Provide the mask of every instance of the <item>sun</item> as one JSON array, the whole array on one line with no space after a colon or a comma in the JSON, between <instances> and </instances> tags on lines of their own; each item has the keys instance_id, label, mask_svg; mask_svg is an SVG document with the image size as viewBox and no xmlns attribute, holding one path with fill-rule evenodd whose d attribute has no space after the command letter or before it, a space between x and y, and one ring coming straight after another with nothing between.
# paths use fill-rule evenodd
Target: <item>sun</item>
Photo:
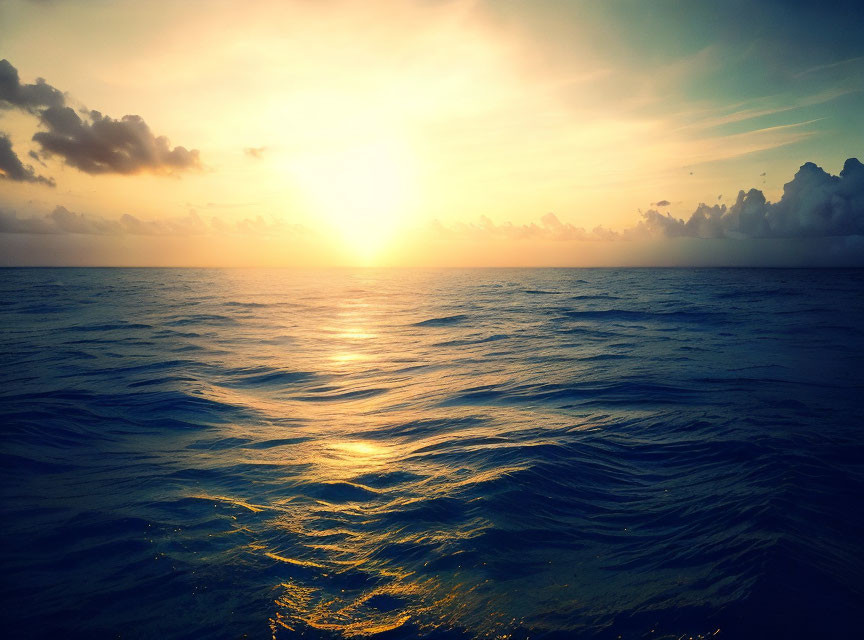
<instances>
[{"instance_id":1,"label":"sun","mask_svg":"<svg viewBox=\"0 0 864 640\"><path fill-rule=\"evenodd\" d=\"M405 144L390 140L380 140L304 154L291 167L294 178L309 211L329 226L355 258L365 263L372 262L381 249L390 241L409 216L417 195L413 156Z\"/></svg>"}]
</instances>

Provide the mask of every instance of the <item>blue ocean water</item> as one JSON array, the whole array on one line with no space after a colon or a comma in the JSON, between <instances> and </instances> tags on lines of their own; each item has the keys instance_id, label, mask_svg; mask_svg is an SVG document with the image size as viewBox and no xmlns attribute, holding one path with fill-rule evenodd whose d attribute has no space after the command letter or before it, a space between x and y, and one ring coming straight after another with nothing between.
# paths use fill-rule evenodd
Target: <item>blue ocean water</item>
<instances>
[{"instance_id":1,"label":"blue ocean water","mask_svg":"<svg viewBox=\"0 0 864 640\"><path fill-rule=\"evenodd\" d=\"M2 636L8 638L342 638L433 639L514 638L852 638L861 633L864 599L864 271L723 269L379 270L8 269L0 271L0 425L2 432Z\"/></svg>"}]
</instances>

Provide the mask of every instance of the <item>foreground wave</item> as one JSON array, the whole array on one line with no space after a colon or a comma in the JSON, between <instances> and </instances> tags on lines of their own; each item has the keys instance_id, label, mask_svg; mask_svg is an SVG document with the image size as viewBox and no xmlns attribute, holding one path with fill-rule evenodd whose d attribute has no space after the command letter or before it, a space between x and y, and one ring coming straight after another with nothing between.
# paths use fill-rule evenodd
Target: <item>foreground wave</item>
<instances>
[{"instance_id":1,"label":"foreground wave","mask_svg":"<svg viewBox=\"0 0 864 640\"><path fill-rule=\"evenodd\" d=\"M836 638L855 636L864 610L862 387L864 273L857 271L701 270L283 271L279 270L4 270L0 281L2 473L3 628L5 637L26 638L493 638Z\"/></svg>"}]
</instances>

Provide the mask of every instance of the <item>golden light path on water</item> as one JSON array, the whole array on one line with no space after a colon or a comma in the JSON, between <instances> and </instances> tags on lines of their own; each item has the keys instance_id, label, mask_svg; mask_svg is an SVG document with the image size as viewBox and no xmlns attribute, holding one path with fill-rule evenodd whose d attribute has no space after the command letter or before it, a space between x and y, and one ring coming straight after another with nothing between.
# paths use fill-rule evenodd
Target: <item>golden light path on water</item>
<instances>
[{"instance_id":1,"label":"golden light path on water","mask_svg":"<svg viewBox=\"0 0 864 640\"><path fill-rule=\"evenodd\" d=\"M317 388L317 393L357 394L348 401L309 403L309 396L300 399L219 389L218 401L255 408L268 415L283 414L298 419L283 436L300 440L305 432L313 432L308 440L286 447L246 454L243 464L267 465L291 471L285 476L284 495L274 495L267 505L243 496L195 496L241 507L235 514L236 532L246 538L243 551L278 563L293 576L274 585L275 610L270 623L275 638L280 628L291 633L310 628L348 637L379 634L411 622L433 627L467 624L474 609L478 628L492 629L513 622L511 605L494 606L495 595L482 592L489 579L460 569L459 547L491 526L481 515L457 523L450 514L452 495L464 492L469 485L482 486L523 468L518 463L487 470L458 467L423 453L444 445L451 435L431 432L420 448L400 434L382 438L392 424L423 427L424 418L415 402L418 390L432 398L435 390L448 384L433 368L419 388L414 377L426 367L416 365L418 344L403 322L394 323L386 308L379 308L367 292L360 297L339 300L314 335L315 348L309 350L299 368L294 350L275 350L265 356L275 369L321 371L340 379L339 389ZM445 571L418 572L431 564L421 556L429 548L455 552ZM477 447L510 446L505 442L489 444L485 427L478 426L475 434L469 426L460 437L477 440ZM375 377L390 388L385 395L368 391ZM237 425L234 437L248 437L248 425ZM393 561L403 555L412 562ZM361 379L365 390L352 382ZM404 370L394 376L393 368ZM268 319L278 325L280 318Z\"/></svg>"}]
</instances>

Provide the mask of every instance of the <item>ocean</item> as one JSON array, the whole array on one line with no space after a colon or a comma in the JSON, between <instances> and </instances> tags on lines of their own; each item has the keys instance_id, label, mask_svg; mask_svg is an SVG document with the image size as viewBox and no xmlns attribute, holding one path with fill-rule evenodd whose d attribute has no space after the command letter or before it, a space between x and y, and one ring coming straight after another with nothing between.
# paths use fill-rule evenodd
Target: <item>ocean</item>
<instances>
[{"instance_id":1,"label":"ocean","mask_svg":"<svg viewBox=\"0 0 864 640\"><path fill-rule=\"evenodd\" d=\"M864 270L624 269L374 270L0 269L0 361L2 637L9 638L221 639L254 638L510 639L851 638L861 634L864 598Z\"/></svg>"}]
</instances>

